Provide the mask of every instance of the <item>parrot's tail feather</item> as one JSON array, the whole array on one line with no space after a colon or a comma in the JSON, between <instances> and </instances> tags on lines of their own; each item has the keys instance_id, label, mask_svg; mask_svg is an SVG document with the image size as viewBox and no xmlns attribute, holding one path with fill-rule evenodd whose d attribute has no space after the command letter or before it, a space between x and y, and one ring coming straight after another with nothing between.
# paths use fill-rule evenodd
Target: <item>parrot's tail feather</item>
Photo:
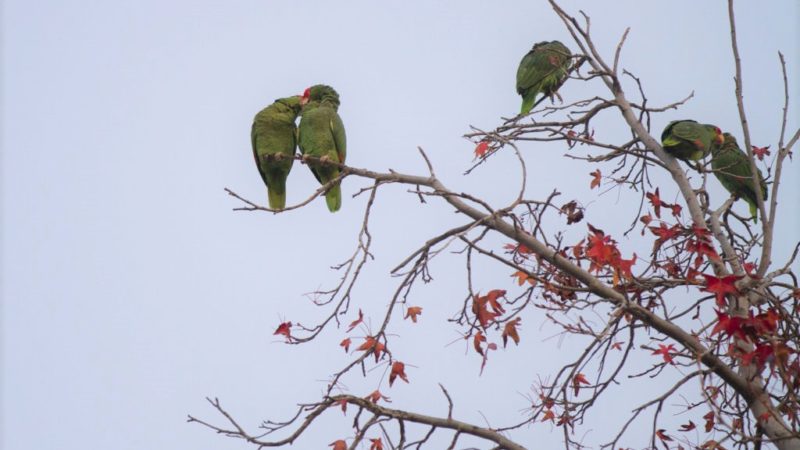
<instances>
[{"instance_id":1,"label":"parrot's tail feather","mask_svg":"<svg viewBox=\"0 0 800 450\"><path fill-rule=\"evenodd\" d=\"M337 183L328 190L325 195L326 199L326 203L328 208L330 212L334 212L338 211L341 207L341 187L339 183Z\"/></svg>"},{"instance_id":2,"label":"parrot's tail feather","mask_svg":"<svg viewBox=\"0 0 800 450\"><path fill-rule=\"evenodd\" d=\"M757 205L756 203L752 203L748 201L750 213L751 213L751 216L756 224L758 223L758 212Z\"/></svg>"},{"instance_id":3,"label":"parrot's tail feather","mask_svg":"<svg viewBox=\"0 0 800 450\"><path fill-rule=\"evenodd\" d=\"M270 209L280 210L285 208L286 196L285 179L277 178L273 178L268 187L268 200Z\"/></svg>"},{"instance_id":4,"label":"parrot's tail feather","mask_svg":"<svg viewBox=\"0 0 800 450\"><path fill-rule=\"evenodd\" d=\"M523 115L528 114L533 107L536 94L531 95L523 97L523 101L520 114Z\"/></svg>"}]
</instances>

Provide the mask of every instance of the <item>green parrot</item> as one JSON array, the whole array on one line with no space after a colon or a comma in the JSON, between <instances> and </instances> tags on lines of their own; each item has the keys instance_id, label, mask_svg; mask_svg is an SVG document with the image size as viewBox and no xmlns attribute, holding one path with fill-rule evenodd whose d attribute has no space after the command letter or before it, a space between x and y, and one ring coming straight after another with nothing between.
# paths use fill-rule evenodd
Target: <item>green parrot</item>
<instances>
[{"instance_id":1,"label":"green parrot","mask_svg":"<svg viewBox=\"0 0 800 450\"><path fill-rule=\"evenodd\" d=\"M757 224L758 218L757 196L753 182L750 162L745 152L740 149L735 138L730 133L724 133L724 144L720 147L712 147L712 157L711 164L713 172L725 189L738 198L742 198L748 203L751 215ZM761 171L757 169L757 176L759 180L763 200L767 201L767 186Z\"/></svg>"},{"instance_id":2,"label":"green parrot","mask_svg":"<svg viewBox=\"0 0 800 450\"><path fill-rule=\"evenodd\" d=\"M537 95L541 93L547 96L553 96L566 79L572 56L570 50L559 41L544 41L535 44L531 50L524 56L519 65L516 77L516 89L518 94L522 96L523 100L520 114L527 114L533 108Z\"/></svg>"},{"instance_id":3,"label":"green parrot","mask_svg":"<svg viewBox=\"0 0 800 450\"><path fill-rule=\"evenodd\" d=\"M286 180L293 164L297 138L297 129L295 121L301 109L300 96L279 99L256 114L251 131L251 137L253 152L258 170L267 187L269 207L273 209L284 209L286 199Z\"/></svg>"},{"instance_id":4,"label":"green parrot","mask_svg":"<svg viewBox=\"0 0 800 450\"><path fill-rule=\"evenodd\" d=\"M665 128L662 133L661 139L664 150L674 157L681 159L685 161L692 160L696 161L704 158L711 152L713 147L717 147L723 144L723 138L721 130L716 126L708 124L700 124L693 120L680 120L670 122Z\"/></svg>"},{"instance_id":5,"label":"green parrot","mask_svg":"<svg viewBox=\"0 0 800 450\"><path fill-rule=\"evenodd\" d=\"M316 85L306 89L301 100L303 106L299 128L299 145L301 153L305 156L320 158L321 161L330 161L335 163L344 164L346 155L346 138L344 125L337 111L340 103L338 94L332 87L324 85ZM317 180L324 185L339 176L340 170L336 166L309 161L308 166ZM327 208L332 212L338 211L341 206L341 186L338 182L325 193Z\"/></svg>"}]
</instances>

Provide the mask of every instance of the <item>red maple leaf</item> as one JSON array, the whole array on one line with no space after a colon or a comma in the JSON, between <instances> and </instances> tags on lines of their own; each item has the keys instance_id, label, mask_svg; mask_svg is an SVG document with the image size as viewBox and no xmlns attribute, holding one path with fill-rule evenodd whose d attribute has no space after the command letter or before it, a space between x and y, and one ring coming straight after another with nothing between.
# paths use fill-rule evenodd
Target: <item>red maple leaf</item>
<instances>
[{"instance_id":1,"label":"red maple leaf","mask_svg":"<svg viewBox=\"0 0 800 450\"><path fill-rule=\"evenodd\" d=\"M598 169L593 172L589 174L593 177L591 182L590 183L590 189L593 189L600 186L601 180L601 171Z\"/></svg>"},{"instance_id":2,"label":"red maple leaf","mask_svg":"<svg viewBox=\"0 0 800 450\"><path fill-rule=\"evenodd\" d=\"M751 311L750 317L745 321L745 325L749 328L751 328L756 335L763 336L768 336L772 334L776 331L778 323L780 320L780 316L774 308L770 308L765 312L760 313L753 318Z\"/></svg>"},{"instance_id":3,"label":"red maple leaf","mask_svg":"<svg viewBox=\"0 0 800 450\"><path fill-rule=\"evenodd\" d=\"M541 420L542 422L546 421L550 421L553 422L555 418L555 413L550 409L546 409L543 415Z\"/></svg>"},{"instance_id":4,"label":"red maple leaf","mask_svg":"<svg viewBox=\"0 0 800 450\"><path fill-rule=\"evenodd\" d=\"M586 379L585 374L579 373L573 377L572 382L575 396L577 396L581 387L581 384L585 384L588 385L592 384Z\"/></svg>"},{"instance_id":5,"label":"red maple leaf","mask_svg":"<svg viewBox=\"0 0 800 450\"><path fill-rule=\"evenodd\" d=\"M646 197L650 202L654 209L654 212L657 218L661 218L660 217L661 206L664 205L660 199L659 188L656 188L655 193L646 193Z\"/></svg>"},{"instance_id":6,"label":"red maple leaf","mask_svg":"<svg viewBox=\"0 0 800 450\"><path fill-rule=\"evenodd\" d=\"M485 156L485 155L489 150L490 149L489 144L487 141L480 141L477 145L474 151L476 158L481 158Z\"/></svg>"},{"instance_id":7,"label":"red maple leaf","mask_svg":"<svg viewBox=\"0 0 800 450\"><path fill-rule=\"evenodd\" d=\"M756 156L759 160L763 160L764 156L768 156L772 153L768 150L770 146L762 147L758 147L754 145L752 147L752 151L755 157Z\"/></svg>"},{"instance_id":8,"label":"red maple leaf","mask_svg":"<svg viewBox=\"0 0 800 450\"><path fill-rule=\"evenodd\" d=\"M669 205L670 210L671 209L673 216L677 218L680 217L681 211L682 213L682 208L680 205L676 204L673 204Z\"/></svg>"},{"instance_id":9,"label":"red maple leaf","mask_svg":"<svg viewBox=\"0 0 800 450\"><path fill-rule=\"evenodd\" d=\"M682 231L682 227L676 224L668 228L665 223L659 223L659 227L649 226L648 228L654 235L658 236L658 240L662 242L672 239L680 235Z\"/></svg>"},{"instance_id":10,"label":"red maple leaf","mask_svg":"<svg viewBox=\"0 0 800 450\"><path fill-rule=\"evenodd\" d=\"M391 371L389 377L389 382L390 388L397 377L408 383L408 378L404 371L404 367L405 367L404 363L399 361L395 361L392 365Z\"/></svg>"},{"instance_id":11,"label":"red maple leaf","mask_svg":"<svg viewBox=\"0 0 800 450\"><path fill-rule=\"evenodd\" d=\"M690 431L696 428L696 426L691 420L686 424L682 424L680 428L680 431L685 432Z\"/></svg>"},{"instance_id":12,"label":"red maple leaf","mask_svg":"<svg viewBox=\"0 0 800 450\"><path fill-rule=\"evenodd\" d=\"M712 336L723 331L729 336L734 336L743 339L747 339L747 338L742 328L742 318L729 315L720 311L716 310L717 318L718 316L717 322L712 330L711 334Z\"/></svg>"},{"instance_id":13,"label":"red maple leaf","mask_svg":"<svg viewBox=\"0 0 800 450\"><path fill-rule=\"evenodd\" d=\"M347 400L345 399L340 399L340 400L336 402L339 404L344 414L346 414L347 404Z\"/></svg>"},{"instance_id":14,"label":"red maple leaf","mask_svg":"<svg viewBox=\"0 0 800 450\"><path fill-rule=\"evenodd\" d=\"M742 276L730 275L719 278L710 275L702 274L706 281L706 287L701 290L707 292L714 293L716 298L716 304L719 306L725 306L725 294L739 295L739 291L735 286L735 282L742 278Z\"/></svg>"},{"instance_id":15,"label":"red maple leaf","mask_svg":"<svg viewBox=\"0 0 800 450\"><path fill-rule=\"evenodd\" d=\"M405 318L411 318L412 322L416 323L417 321L417 316L422 314L422 307L416 306L412 306L407 309L407 312Z\"/></svg>"},{"instance_id":16,"label":"red maple leaf","mask_svg":"<svg viewBox=\"0 0 800 450\"><path fill-rule=\"evenodd\" d=\"M344 348L346 352L349 352L349 347L351 343L351 339L348 337L341 341L339 345Z\"/></svg>"},{"instance_id":17,"label":"red maple leaf","mask_svg":"<svg viewBox=\"0 0 800 450\"><path fill-rule=\"evenodd\" d=\"M358 317L355 321L351 322L348 328L347 332L349 332L353 330L358 325L363 322L363 314L360 308L358 312Z\"/></svg>"},{"instance_id":18,"label":"red maple leaf","mask_svg":"<svg viewBox=\"0 0 800 450\"><path fill-rule=\"evenodd\" d=\"M290 333L291 326L292 328L292 323L287 321L280 324L277 328L273 335L281 335L285 336L286 340L291 343L292 337Z\"/></svg>"},{"instance_id":19,"label":"red maple leaf","mask_svg":"<svg viewBox=\"0 0 800 450\"><path fill-rule=\"evenodd\" d=\"M371 450L383 450L383 447L381 438L379 437L380 438L370 439L371 444L370 449Z\"/></svg>"},{"instance_id":20,"label":"red maple leaf","mask_svg":"<svg viewBox=\"0 0 800 450\"><path fill-rule=\"evenodd\" d=\"M632 267L635 263L638 258L635 252L632 259L627 260L619 258L615 261L614 265L616 269L614 276L616 281L617 276L617 272L624 278L627 280L631 280L633 277L631 271Z\"/></svg>"},{"instance_id":21,"label":"red maple leaf","mask_svg":"<svg viewBox=\"0 0 800 450\"><path fill-rule=\"evenodd\" d=\"M613 349L621 351L622 350L622 346L624 343L624 341L617 341L612 344L611 347Z\"/></svg>"},{"instance_id":22,"label":"red maple leaf","mask_svg":"<svg viewBox=\"0 0 800 450\"><path fill-rule=\"evenodd\" d=\"M518 345L520 338L516 327L520 324L522 318L518 317L510 321L505 324L502 334L503 343L505 348L508 338L511 337L515 344Z\"/></svg>"},{"instance_id":23,"label":"red maple leaf","mask_svg":"<svg viewBox=\"0 0 800 450\"><path fill-rule=\"evenodd\" d=\"M659 344L659 349L652 352L653 355L662 355L663 359L665 363L673 364L673 358L670 352L675 352L674 344L665 345Z\"/></svg>"}]
</instances>

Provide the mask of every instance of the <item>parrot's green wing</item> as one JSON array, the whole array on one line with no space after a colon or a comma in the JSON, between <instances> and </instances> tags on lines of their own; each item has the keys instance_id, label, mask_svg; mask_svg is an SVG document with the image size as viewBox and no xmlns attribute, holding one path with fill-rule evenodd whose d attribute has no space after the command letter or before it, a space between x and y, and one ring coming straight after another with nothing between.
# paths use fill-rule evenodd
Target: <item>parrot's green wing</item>
<instances>
[{"instance_id":1,"label":"parrot's green wing","mask_svg":"<svg viewBox=\"0 0 800 450\"><path fill-rule=\"evenodd\" d=\"M277 100L271 105L256 114L251 130L251 142L256 165L263 181L267 187L269 206L273 209L281 209L285 208L286 190L286 180L293 164L293 159L297 142L295 121L300 109L299 97L291 97Z\"/></svg>"},{"instance_id":2,"label":"parrot's green wing","mask_svg":"<svg viewBox=\"0 0 800 450\"><path fill-rule=\"evenodd\" d=\"M346 136L343 122L338 114L335 114L331 119L330 126L334 141L339 163L344 164L346 156Z\"/></svg>"},{"instance_id":3,"label":"parrot's green wing","mask_svg":"<svg viewBox=\"0 0 800 450\"><path fill-rule=\"evenodd\" d=\"M711 152L713 146L717 144L721 144L722 139L719 129L713 125L701 124L693 120L682 120L670 122L662 133L662 145L665 151L677 158L685 160L701 160Z\"/></svg>"},{"instance_id":4,"label":"parrot's green wing","mask_svg":"<svg viewBox=\"0 0 800 450\"><path fill-rule=\"evenodd\" d=\"M338 94L334 103L328 96L321 101L316 100L312 91L311 100L303 109L299 130L299 144L302 154L336 163L343 163L346 155L346 139L344 125L336 110L338 106ZM323 162L309 161L308 165L313 174L320 184L327 184L339 176L340 172L339 167ZM332 212L338 211L341 207L341 188L340 183L336 182L325 192L327 208Z\"/></svg>"},{"instance_id":5,"label":"parrot's green wing","mask_svg":"<svg viewBox=\"0 0 800 450\"><path fill-rule=\"evenodd\" d=\"M757 196L753 181L750 162L746 154L739 148L736 140L732 135L724 133L724 145L712 148L712 169L715 175L726 190L736 197L744 199L748 204L751 215L757 223ZM757 172L763 200L767 200L767 186L760 169Z\"/></svg>"},{"instance_id":6,"label":"parrot's green wing","mask_svg":"<svg viewBox=\"0 0 800 450\"><path fill-rule=\"evenodd\" d=\"M519 65L516 78L516 92L524 98L521 109L521 114L527 114L532 108L538 94L553 95L566 78L572 54L568 48L558 41L539 42L524 56Z\"/></svg>"}]
</instances>

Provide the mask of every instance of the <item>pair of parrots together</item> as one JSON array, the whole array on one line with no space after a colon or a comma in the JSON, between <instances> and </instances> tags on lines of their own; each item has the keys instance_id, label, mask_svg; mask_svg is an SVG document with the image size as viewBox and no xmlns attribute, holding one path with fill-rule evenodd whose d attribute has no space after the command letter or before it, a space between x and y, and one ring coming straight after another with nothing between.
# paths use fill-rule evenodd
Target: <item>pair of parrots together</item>
<instances>
[{"instance_id":1,"label":"pair of parrots together","mask_svg":"<svg viewBox=\"0 0 800 450\"><path fill-rule=\"evenodd\" d=\"M344 125L337 111L340 104L338 93L331 86L315 85L305 90L302 96L296 96L279 99L259 112L255 117L251 131L252 148L258 170L267 187L269 207L276 210L284 209L286 201L286 181L294 162L295 150L298 145L302 154L312 158L308 160L308 166L319 183L324 185L340 176L340 168L335 164L344 164L346 153L346 139ZM325 193L327 207L333 213L341 208L341 190L340 183L336 181ZM299 127L295 125L298 115L302 115Z\"/></svg>"},{"instance_id":2,"label":"pair of parrots together","mask_svg":"<svg viewBox=\"0 0 800 450\"><path fill-rule=\"evenodd\" d=\"M753 181L751 166L746 154L739 147L735 138L730 133L723 133L716 125L700 124L692 120L681 120L669 123L662 133L662 147L671 155L685 161L691 160L698 161L712 154L711 164L713 172L722 184L731 194L746 201L750 208L751 215L757 222L757 196ZM523 97L520 115L528 114L533 107L539 94L552 97L566 80L572 59L571 51L559 41L544 41L536 44L523 58L519 65L516 80L517 93ZM757 173L763 200L767 199L766 184L760 171Z\"/></svg>"}]
</instances>

